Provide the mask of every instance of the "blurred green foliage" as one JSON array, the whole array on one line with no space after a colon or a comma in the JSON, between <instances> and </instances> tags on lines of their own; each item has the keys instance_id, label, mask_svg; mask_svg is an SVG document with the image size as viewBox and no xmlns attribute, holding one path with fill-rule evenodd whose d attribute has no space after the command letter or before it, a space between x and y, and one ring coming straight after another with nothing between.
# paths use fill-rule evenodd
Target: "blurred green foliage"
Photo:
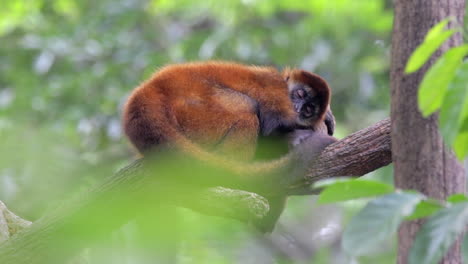
<instances>
[{"instance_id":1,"label":"blurred green foliage","mask_svg":"<svg viewBox=\"0 0 468 264\"><path fill-rule=\"evenodd\" d=\"M70 0L50 1L41 0L17 1L7 1L1 10L0 23L0 60L0 133L18 138L10 140L26 148L45 149L39 139L25 145L24 139L37 135L26 135L26 131L41 131L53 141L57 139L65 141L58 146L75 158L75 163L97 163L129 157L120 131L119 112L127 94L157 68L170 63L193 60L219 59L240 61L246 63L301 67L321 74L330 82L333 89L333 110L338 119L339 134L344 135L378 119L388 113L387 70L388 33L391 27L391 10L385 8L383 0L364 3L349 1L147 1L140 0L124 1L74 1Z\"/></svg>"},{"instance_id":2,"label":"blurred green foliage","mask_svg":"<svg viewBox=\"0 0 468 264\"><path fill-rule=\"evenodd\" d=\"M352 179L326 180L319 184L325 188L319 195L318 202L350 201L365 197L374 197L364 208L355 214L346 226L341 240L343 249L350 256L364 256L376 252L383 242L389 241L391 237L395 236L401 223L406 220L412 220L425 218L426 222L422 225L421 229L417 232L408 257L408 263L415 264L432 264L439 263L456 240L465 235L465 231L468 224L468 197L464 194L453 194L444 201L433 199L415 191L394 190L392 185L380 182L350 178ZM468 242L464 237L463 244ZM466 243L462 249L466 250Z\"/></svg>"},{"instance_id":3,"label":"blurred green foliage","mask_svg":"<svg viewBox=\"0 0 468 264\"><path fill-rule=\"evenodd\" d=\"M389 0L358 1L348 0L199 0L99 0L6 0L0 4L0 167L0 198L15 212L31 220L35 220L63 199L86 189L135 158L120 129L120 111L128 93L158 68L171 63L208 59L231 60L250 64L300 67L320 74L329 82L333 90L332 108L337 119L337 133L340 138L389 115L388 75L390 35L392 24L392 12ZM318 247L329 246L314 258L319 263L338 263L347 258L327 235L321 235L321 228L333 226L335 241L338 235L342 218L337 208L313 207L314 198L297 198L292 200L282 220L286 229L275 242L249 237L243 225L236 225L230 220L219 220L181 210L187 225L181 228L187 236L177 260L184 263L230 263L255 257L250 259L275 259L282 264L297 259L297 255L280 251L292 244L299 246L299 234L310 234L312 248L299 254L302 259L313 256ZM386 251L361 259L359 263L384 263L390 247ZM372 177L389 181L392 170L386 169L373 173ZM95 263L107 263L109 259L94 255ZM219 239L228 237L237 244L235 253L227 239ZM118 256L111 263L131 263ZM113 246L111 255L118 255L118 246ZM292 243L289 237L295 237L297 241Z\"/></svg>"}]
</instances>

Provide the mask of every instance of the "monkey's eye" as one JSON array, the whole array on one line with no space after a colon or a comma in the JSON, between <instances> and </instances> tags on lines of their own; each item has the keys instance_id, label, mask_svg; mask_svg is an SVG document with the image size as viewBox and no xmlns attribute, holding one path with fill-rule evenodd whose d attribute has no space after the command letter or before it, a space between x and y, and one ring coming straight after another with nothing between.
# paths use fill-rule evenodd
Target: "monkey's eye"
<instances>
[{"instance_id":1,"label":"monkey's eye","mask_svg":"<svg viewBox=\"0 0 468 264\"><path fill-rule=\"evenodd\" d=\"M305 91L302 89L297 89L295 92L295 96L298 98L303 99L305 96Z\"/></svg>"},{"instance_id":2,"label":"monkey's eye","mask_svg":"<svg viewBox=\"0 0 468 264\"><path fill-rule=\"evenodd\" d=\"M309 118L313 116L314 112L314 107L311 105L307 105L302 108L301 112L304 117Z\"/></svg>"}]
</instances>

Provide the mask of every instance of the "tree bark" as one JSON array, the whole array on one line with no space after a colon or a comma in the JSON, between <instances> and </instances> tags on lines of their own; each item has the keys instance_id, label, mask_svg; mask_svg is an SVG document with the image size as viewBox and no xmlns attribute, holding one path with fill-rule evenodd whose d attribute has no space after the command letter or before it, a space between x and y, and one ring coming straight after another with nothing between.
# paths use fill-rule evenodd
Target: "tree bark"
<instances>
[{"instance_id":1,"label":"tree bark","mask_svg":"<svg viewBox=\"0 0 468 264\"><path fill-rule=\"evenodd\" d=\"M367 128L360 130L329 146L310 164L307 172L304 178L305 180L304 185L310 184L323 179L342 176L361 176L391 163L390 119L387 118ZM298 147L301 148L307 148L307 145Z\"/></svg>"},{"instance_id":2,"label":"tree bark","mask_svg":"<svg viewBox=\"0 0 468 264\"><path fill-rule=\"evenodd\" d=\"M173 204L191 208L212 215L218 215L247 221L261 217L266 213L268 206L263 198L255 194L242 191L219 188L196 190L196 183L191 175L182 178L188 181L186 186L178 184L174 186L169 182L164 181L167 177L184 171L184 166L177 162L173 165L165 163L150 163L146 160L138 160L90 191L67 202L61 207L35 222L31 226L0 245L0 259L3 264L64 263L85 248L135 217L149 210L153 210L159 204ZM297 151L303 154L308 170L302 182L304 186L318 179L347 175L360 176L391 163L390 136L390 120L386 119L368 128L357 132L327 147L319 156L307 161L308 141L306 140ZM194 170L190 168L184 172L193 174ZM220 174L219 177L227 176Z\"/></svg>"},{"instance_id":3,"label":"tree bark","mask_svg":"<svg viewBox=\"0 0 468 264\"><path fill-rule=\"evenodd\" d=\"M412 75L405 75L404 70L407 60L416 47L421 44L428 30L438 22L450 16L454 17L455 21L450 23L449 27L462 27L465 8L465 0L394 0L395 14L392 44L391 85L392 150L395 172L395 184L397 188L417 190L433 198L442 199L453 193L464 193L466 186L463 167L456 159L451 151L445 148L438 127L438 115L435 114L427 118L423 118L417 107L417 93L419 84L428 68L433 64L436 58L450 47L462 44L462 35L458 33L448 41L442 47L422 69ZM407 263L408 254L416 233L424 221L411 221L403 224L399 230L398 257L398 263L402 264ZM441 263L461 263L460 244L456 243Z\"/></svg>"}]
</instances>

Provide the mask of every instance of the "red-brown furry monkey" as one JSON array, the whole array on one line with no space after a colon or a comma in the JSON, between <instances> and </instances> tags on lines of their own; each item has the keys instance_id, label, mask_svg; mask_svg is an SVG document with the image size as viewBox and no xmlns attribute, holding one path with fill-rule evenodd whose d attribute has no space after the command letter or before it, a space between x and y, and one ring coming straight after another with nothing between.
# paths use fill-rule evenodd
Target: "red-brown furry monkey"
<instances>
[{"instance_id":1,"label":"red-brown furry monkey","mask_svg":"<svg viewBox=\"0 0 468 264\"><path fill-rule=\"evenodd\" d=\"M174 149L202 161L215 164L234 172L242 180L253 175L265 175L304 157L295 157L293 152L273 161L247 163L242 161L251 160L255 153L257 139L260 135L267 136L275 133L286 134L305 128L313 136L317 135L313 141L312 154L316 155L328 145L337 140L333 136L334 119L329 109L331 91L327 83L318 75L299 69L286 69L281 73L270 67L249 66L228 62L212 61L208 62L177 64L164 67L135 89L130 96L124 108L123 119L123 128L128 138L141 154L146 155L155 150L166 148ZM258 190L261 195L265 195L271 205L269 215L259 223L255 223L261 231L271 232L284 207L286 196L284 192L267 195ZM296 137L292 144L299 144L300 137Z\"/></svg>"}]
</instances>

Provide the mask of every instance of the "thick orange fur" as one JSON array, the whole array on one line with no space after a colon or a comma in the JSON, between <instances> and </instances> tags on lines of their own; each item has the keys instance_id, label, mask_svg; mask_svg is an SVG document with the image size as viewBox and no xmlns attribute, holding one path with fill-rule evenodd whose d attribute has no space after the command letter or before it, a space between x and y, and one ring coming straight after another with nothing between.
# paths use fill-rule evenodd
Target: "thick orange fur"
<instances>
[{"instance_id":1,"label":"thick orange fur","mask_svg":"<svg viewBox=\"0 0 468 264\"><path fill-rule=\"evenodd\" d=\"M248 160L254 155L257 139L260 134L267 135L278 130L289 128L293 130L298 121L298 114L295 110L290 99L290 85L298 83L311 87L320 102L319 111L310 129L314 131L316 124L322 124L330 102L330 90L326 82L318 76L302 70L288 69L281 73L270 67L247 66L228 62L205 62L171 65L163 68L134 90L124 107L123 126L126 134L135 147L143 154L169 147L198 159L229 170L245 179L253 176L269 174L289 165L296 159L293 152L273 161L244 163L237 159L242 158ZM284 206L285 193L270 198L271 216L259 225L262 230L271 231Z\"/></svg>"},{"instance_id":2,"label":"thick orange fur","mask_svg":"<svg viewBox=\"0 0 468 264\"><path fill-rule=\"evenodd\" d=\"M302 82L314 88L322 103L317 123L322 121L330 100L330 90L325 81L316 75L300 70L285 70L282 75L275 68L251 66L225 62L205 62L174 65L165 67L156 73L148 80L135 89L125 105L123 117L123 127L129 139L142 154L155 149L159 145L185 149L191 152L199 148L192 144L186 144L190 141L203 147L195 152L205 152L201 150L220 150L222 154L239 153L250 158L255 151L255 144L259 133L268 134L280 127L292 127L297 120L297 114L293 109L289 96L288 82Z\"/></svg>"}]
</instances>

